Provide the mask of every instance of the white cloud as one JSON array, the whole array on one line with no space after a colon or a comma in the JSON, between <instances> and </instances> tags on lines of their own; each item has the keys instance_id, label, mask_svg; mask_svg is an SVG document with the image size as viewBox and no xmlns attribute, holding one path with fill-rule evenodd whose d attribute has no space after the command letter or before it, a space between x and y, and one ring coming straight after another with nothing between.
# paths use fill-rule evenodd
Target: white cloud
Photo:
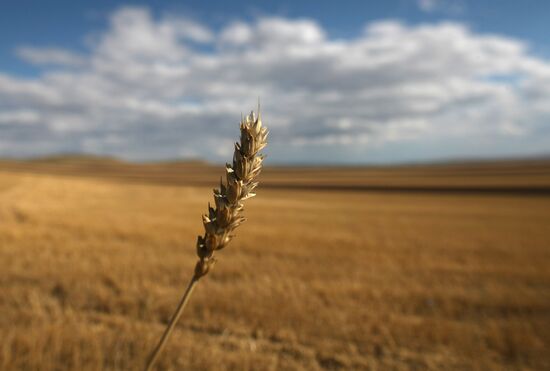
<instances>
[{"instance_id":1,"label":"white cloud","mask_svg":"<svg viewBox=\"0 0 550 371\"><path fill-rule=\"evenodd\" d=\"M531 56L525 42L501 36L474 33L462 24L446 22L411 26L398 21L380 21L366 25L364 33L353 39L332 39L318 23L309 19L260 18L253 22L232 22L217 32L187 18L166 17L154 18L146 8L121 8L111 15L109 27L95 41L86 56L62 49L18 48L18 54L30 63L52 65L37 77L23 79L0 72L0 125L3 129L0 155L34 155L60 151L108 154L134 159L169 158L187 154L222 161L230 149L221 148L237 137L236 126L241 111L251 107L260 95L265 117L272 131L269 153L272 161L368 161L372 159L411 160L421 155L434 158L448 156L447 143L466 143L453 148L452 155L481 155L540 152L550 147L550 83L550 62ZM478 142L484 144L477 151L471 147ZM395 153L395 145L401 146L400 153Z\"/></svg>"},{"instance_id":2,"label":"white cloud","mask_svg":"<svg viewBox=\"0 0 550 371\"><path fill-rule=\"evenodd\" d=\"M431 12L434 11L437 7L440 0L418 0L418 5L420 9L427 12Z\"/></svg>"},{"instance_id":3,"label":"white cloud","mask_svg":"<svg viewBox=\"0 0 550 371\"><path fill-rule=\"evenodd\" d=\"M66 50L54 48L19 47L16 52L19 57L28 62L38 65L48 65L75 66L81 66L85 63L85 59L81 56Z\"/></svg>"},{"instance_id":4,"label":"white cloud","mask_svg":"<svg viewBox=\"0 0 550 371\"><path fill-rule=\"evenodd\" d=\"M0 124L8 124L12 125L21 124L29 124L36 123L40 122L40 115L33 111L29 110L19 110L21 111L0 112Z\"/></svg>"},{"instance_id":5,"label":"white cloud","mask_svg":"<svg viewBox=\"0 0 550 371\"><path fill-rule=\"evenodd\" d=\"M420 10L427 13L431 13L438 12L456 15L464 13L466 9L466 3L462 0L417 0L417 4Z\"/></svg>"},{"instance_id":6,"label":"white cloud","mask_svg":"<svg viewBox=\"0 0 550 371\"><path fill-rule=\"evenodd\" d=\"M220 35L220 42L225 43L236 45L242 45L248 43L252 38L252 28L248 25L242 22L235 22L224 28L224 29Z\"/></svg>"}]
</instances>

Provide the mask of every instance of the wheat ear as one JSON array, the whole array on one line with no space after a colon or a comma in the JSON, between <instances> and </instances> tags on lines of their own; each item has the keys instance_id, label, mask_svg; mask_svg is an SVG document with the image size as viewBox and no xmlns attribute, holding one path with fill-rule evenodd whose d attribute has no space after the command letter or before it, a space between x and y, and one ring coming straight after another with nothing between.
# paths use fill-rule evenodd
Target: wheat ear
<instances>
[{"instance_id":1,"label":"wheat ear","mask_svg":"<svg viewBox=\"0 0 550 371\"><path fill-rule=\"evenodd\" d=\"M215 208L208 206L208 215L203 215L203 222L205 231L204 235L198 237L196 246L199 259L195 267L193 276L178 306L157 346L151 354L146 367L146 371L151 370L184 309L193 290L199 280L211 270L216 261L214 252L224 248L234 236L232 233L245 219L241 214L243 210L243 201L256 195L253 192L257 185L256 179L261 170L264 156L259 153L266 145L268 132L262 124L258 108L258 117L252 112L240 121L240 142L235 144L235 147L232 164L226 164L226 182L220 181L220 189L214 189Z\"/></svg>"}]
</instances>

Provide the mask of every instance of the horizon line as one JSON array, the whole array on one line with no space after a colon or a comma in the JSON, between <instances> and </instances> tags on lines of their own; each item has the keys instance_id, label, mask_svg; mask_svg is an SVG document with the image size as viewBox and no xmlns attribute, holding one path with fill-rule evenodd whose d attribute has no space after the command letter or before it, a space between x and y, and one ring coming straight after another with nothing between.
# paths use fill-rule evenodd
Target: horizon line
<instances>
[{"instance_id":1,"label":"horizon line","mask_svg":"<svg viewBox=\"0 0 550 371\"><path fill-rule=\"evenodd\" d=\"M282 161L270 162L265 166L275 167L279 166L298 167L315 167L332 166L337 167L341 166L348 167L389 167L404 166L458 164L467 163L469 164L520 161L550 161L550 153L543 153L531 155L501 156L451 157L421 160L423 159L419 159L407 161L397 161L393 162L389 161L339 162L287 162ZM169 158L146 160L130 159L114 155L87 153L82 152L68 153L59 152L45 155L27 156L6 156L0 155L0 161L38 161L59 160L82 159L113 161L130 164L153 164L186 163L202 163L205 165L217 166L227 161L214 161L198 157L191 157Z\"/></svg>"}]
</instances>

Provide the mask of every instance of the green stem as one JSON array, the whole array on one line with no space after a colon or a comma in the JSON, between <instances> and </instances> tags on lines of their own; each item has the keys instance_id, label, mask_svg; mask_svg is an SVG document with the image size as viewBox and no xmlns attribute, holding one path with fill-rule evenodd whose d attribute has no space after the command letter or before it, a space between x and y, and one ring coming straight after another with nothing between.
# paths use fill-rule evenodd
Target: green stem
<instances>
[{"instance_id":1,"label":"green stem","mask_svg":"<svg viewBox=\"0 0 550 371\"><path fill-rule=\"evenodd\" d=\"M153 352L150 357L145 370L148 371L152 370L154 364L160 353L164 347L169 337L180 317L198 280L194 274L178 306L158 344Z\"/></svg>"}]
</instances>

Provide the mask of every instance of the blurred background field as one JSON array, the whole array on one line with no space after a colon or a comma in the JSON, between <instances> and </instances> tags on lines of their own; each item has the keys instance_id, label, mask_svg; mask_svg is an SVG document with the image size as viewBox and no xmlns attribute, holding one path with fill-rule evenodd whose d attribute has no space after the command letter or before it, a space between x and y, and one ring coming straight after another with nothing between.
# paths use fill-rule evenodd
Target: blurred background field
<instances>
[{"instance_id":1,"label":"blurred background field","mask_svg":"<svg viewBox=\"0 0 550 371\"><path fill-rule=\"evenodd\" d=\"M394 370L404 369L541 370L550 368L550 162L536 160L363 168L267 167L262 175L258 196L246 204L247 221L238 231L236 240L219 255L219 261L211 275L202 280L158 365L159 369L240 370ZM113 160L83 157L61 157L30 161L1 161L0 170L0 370L99 370L140 369L171 315L194 267L196 237L202 230L201 218L223 168L202 163L131 164Z\"/></svg>"}]
</instances>

